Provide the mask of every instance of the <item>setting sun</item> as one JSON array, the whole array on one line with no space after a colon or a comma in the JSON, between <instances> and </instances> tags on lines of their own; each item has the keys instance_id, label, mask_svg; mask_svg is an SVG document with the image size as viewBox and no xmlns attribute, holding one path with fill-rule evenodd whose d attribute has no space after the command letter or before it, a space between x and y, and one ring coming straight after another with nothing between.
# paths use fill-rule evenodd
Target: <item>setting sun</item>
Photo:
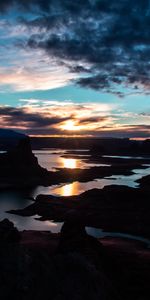
<instances>
[{"instance_id":1,"label":"setting sun","mask_svg":"<svg viewBox=\"0 0 150 300\"><path fill-rule=\"evenodd\" d=\"M66 121L61 127L64 131L65 130L73 131L80 130L80 126L77 126L75 122L76 121L70 120Z\"/></svg>"}]
</instances>

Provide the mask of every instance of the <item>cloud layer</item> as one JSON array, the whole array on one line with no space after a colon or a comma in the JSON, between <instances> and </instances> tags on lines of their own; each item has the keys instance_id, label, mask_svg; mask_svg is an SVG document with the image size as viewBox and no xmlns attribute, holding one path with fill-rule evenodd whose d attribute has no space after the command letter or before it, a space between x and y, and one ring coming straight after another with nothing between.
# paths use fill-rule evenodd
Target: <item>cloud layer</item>
<instances>
[{"instance_id":1,"label":"cloud layer","mask_svg":"<svg viewBox=\"0 0 150 300\"><path fill-rule=\"evenodd\" d=\"M20 99L20 106L16 107L16 108L8 106L0 106L0 127L13 129L21 131L31 135L66 136L83 136L104 137L102 136L111 137L133 137L137 138L141 137L146 138L150 137L149 115L142 113L138 115L136 114L127 113L118 109L115 113L116 107L113 105L102 103L101 104L95 103L88 103L76 104L69 101L61 102L54 100L53 101L33 99Z\"/></svg>"},{"instance_id":2,"label":"cloud layer","mask_svg":"<svg viewBox=\"0 0 150 300\"><path fill-rule=\"evenodd\" d=\"M67 68L71 74L76 73L68 78L81 86L107 92L115 93L121 96L126 92L133 90L137 92L150 93L150 37L150 5L148 0L131 1L127 0L112 1L106 0L43 0L17 0L0 1L0 11L5 16L12 8L16 9L17 14L11 17L19 26L21 34L22 34L21 28L28 30L28 34L18 35L18 45L28 51L32 50L36 53L41 50L48 58L56 60L58 65Z\"/></svg>"},{"instance_id":3,"label":"cloud layer","mask_svg":"<svg viewBox=\"0 0 150 300\"><path fill-rule=\"evenodd\" d=\"M75 135L110 136L149 137L149 122L148 100L143 101L143 95L150 95L150 1L146 0L110 0L21 0L0 0L0 31L1 39L0 54L1 58L0 73L0 91L3 104L3 92L19 92L26 91L49 90L71 84L85 88L87 98L84 103L79 104L79 100L83 102L81 89L77 92L70 88L67 95L62 98L75 99L76 104L69 101L59 102L55 100L22 99L17 107L5 106L0 106L0 126L6 128L10 127L30 134L53 135ZM88 95L87 88L106 93L114 94L121 97L126 95L125 99L119 99L115 96L110 99L111 95L104 95L105 100L115 104L106 104L101 99L99 104L94 102L97 98L92 97L95 93ZM126 101L126 106L117 104ZM35 97L38 97L38 93L34 92ZM86 103L87 99L92 103ZM79 96L74 97L74 93Z\"/></svg>"}]
</instances>

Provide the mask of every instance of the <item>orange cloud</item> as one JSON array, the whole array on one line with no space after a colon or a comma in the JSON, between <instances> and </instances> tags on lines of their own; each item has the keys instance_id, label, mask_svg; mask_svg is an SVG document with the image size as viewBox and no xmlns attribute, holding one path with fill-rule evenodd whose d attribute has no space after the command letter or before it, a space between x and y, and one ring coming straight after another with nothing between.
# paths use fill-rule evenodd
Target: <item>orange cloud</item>
<instances>
[{"instance_id":1,"label":"orange cloud","mask_svg":"<svg viewBox=\"0 0 150 300\"><path fill-rule=\"evenodd\" d=\"M134 115L131 119L131 114L127 115L122 113L116 113L116 107L112 105L100 103L84 103L80 104L69 101L61 102L54 100L53 101L33 99L21 99L21 103L26 103L22 106L15 107L5 106L0 106L0 127L7 128L11 128L16 130L20 130L30 135L57 136L112 136L149 137L149 127L147 117L140 115L140 121L138 124L138 115ZM128 124L134 119L134 124ZM127 123L127 118L129 119Z\"/></svg>"}]
</instances>

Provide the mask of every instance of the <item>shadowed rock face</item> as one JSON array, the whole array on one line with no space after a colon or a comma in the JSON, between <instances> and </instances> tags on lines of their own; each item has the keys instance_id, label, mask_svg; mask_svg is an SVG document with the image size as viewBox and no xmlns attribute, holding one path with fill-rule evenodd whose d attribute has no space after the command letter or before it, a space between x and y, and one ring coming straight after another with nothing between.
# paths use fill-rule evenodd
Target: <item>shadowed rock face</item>
<instances>
[{"instance_id":1,"label":"shadowed rock face","mask_svg":"<svg viewBox=\"0 0 150 300\"><path fill-rule=\"evenodd\" d=\"M12 163L16 164L17 163L20 165L36 166L38 166L38 162L37 159L32 152L30 143L30 139L28 137L24 137L26 138L20 140L17 146L13 149L7 152L8 153L3 155L6 156L6 160L7 160Z\"/></svg>"},{"instance_id":2,"label":"shadowed rock face","mask_svg":"<svg viewBox=\"0 0 150 300\"><path fill-rule=\"evenodd\" d=\"M88 236L85 230L85 227L81 221L82 220L72 219L71 221L71 215L68 219L66 216L66 220L62 227L61 232L60 243L59 247L59 251L65 253L73 251L80 251L87 247L89 240L88 241Z\"/></svg>"},{"instance_id":3,"label":"shadowed rock face","mask_svg":"<svg viewBox=\"0 0 150 300\"><path fill-rule=\"evenodd\" d=\"M146 190L150 192L150 175L148 175L143 177L139 180L136 181L141 184L140 185L141 188Z\"/></svg>"},{"instance_id":4,"label":"shadowed rock face","mask_svg":"<svg viewBox=\"0 0 150 300\"><path fill-rule=\"evenodd\" d=\"M28 136L25 136L27 135L8 129L6 129L0 128L0 150L4 150L4 151L8 150L7 151L12 149L12 148L17 146L18 142Z\"/></svg>"},{"instance_id":5,"label":"shadowed rock face","mask_svg":"<svg viewBox=\"0 0 150 300\"><path fill-rule=\"evenodd\" d=\"M0 178L1 180L0 187L16 187L20 188L25 187L37 185L44 182L47 175L48 177L48 171L45 169L39 166L37 159L32 152L29 138L25 136L24 138L19 141L18 145L7 152L2 154L0 154Z\"/></svg>"},{"instance_id":6,"label":"shadowed rock face","mask_svg":"<svg viewBox=\"0 0 150 300\"><path fill-rule=\"evenodd\" d=\"M12 295L16 299L27 300L35 299L39 300L46 299L53 299L66 300L68 299L79 300L77 299L86 300L84 299L95 300L99 299L104 300L116 300L118 299L115 287L113 286L101 264L103 258L99 249L100 243L86 234L83 226L77 228L76 235L73 226L70 230L67 223L62 231L61 236L43 232L22 232L20 243L5 243L3 247L0 247L0 284L1 296L3 300L10 300ZM11 230L14 228L13 224L7 220L5 220L0 223L0 228L3 228L3 233L7 234ZM71 238L70 233L68 236L67 231L73 232L72 239L73 243L70 244L70 248L67 249L66 245L69 245ZM66 241L62 244L62 240ZM37 240L41 242L36 243ZM58 245L60 239L60 245ZM11 241L11 236L9 236Z\"/></svg>"},{"instance_id":7,"label":"shadowed rock face","mask_svg":"<svg viewBox=\"0 0 150 300\"><path fill-rule=\"evenodd\" d=\"M148 267L150 260L149 251L141 244L133 241L111 238L102 239L98 240L87 235L84 229L84 225L75 222L75 218L70 228L70 217L73 212L71 212L64 225L61 234L52 234L49 232L27 231L20 232L20 241L12 239L10 234L6 241L10 242L1 243L0 252L0 283L1 299L6 300L14 299L25 300L29 300L33 299L40 300L44 299L75 300L95 300L99 299L104 300L138 300L136 299L149 300L149 277L150 271ZM0 222L0 227L6 235L8 231L13 231L14 225L7 220Z\"/></svg>"}]
</instances>

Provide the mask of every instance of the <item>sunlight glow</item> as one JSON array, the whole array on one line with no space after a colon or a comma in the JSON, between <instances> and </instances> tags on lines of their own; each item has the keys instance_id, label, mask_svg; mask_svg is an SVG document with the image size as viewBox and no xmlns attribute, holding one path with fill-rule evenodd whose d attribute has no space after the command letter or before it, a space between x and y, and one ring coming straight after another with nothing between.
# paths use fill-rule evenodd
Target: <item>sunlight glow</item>
<instances>
[{"instance_id":1,"label":"sunlight glow","mask_svg":"<svg viewBox=\"0 0 150 300\"><path fill-rule=\"evenodd\" d=\"M66 130L72 131L76 131L81 129L79 125L78 127L75 122L76 121L70 120L66 121L62 126L61 124L61 129Z\"/></svg>"},{"instance_id":2,"label":"sunlight glow","mask_svg":"<svg viewBox=\"0 0 150 300\"><path fill-rule=\"evenodd\" d=\"M64 159L63 162L64 168L74 169L77 168L77 160L75 159Z\"/></svg>"},{"instance_id":3,"label":"sunlight glow","mask_svg":"<svg viewBox=\"0 0 150 300\"><path fill-rule=\"evenodd\" d=\"M85 190L80 187L80 183L78 182L72 182L74 183L66 184L63 186L59 188L54 189L53 191L56 195L65 196L70 196L77 195L84 191Z\"/></svg>"},{"instance_id":4,"label":"sunlight glow","mask_svg":"<svg viewBox=\"0 0 150 300\"><path fill-rule=\"evenodd\" d=\"M61 195L64 196L72 196L74 194L73 191L73 184L69 184L64 186L61 188Z\"/></svg>"},{"instance_id":5,"label":"sunlight glow","mask_svg":"<svg viewBox=\"0 0 150 300\"><path fill-rule=\"evenodd\" d=\"M56 195L65 196L71 196L76 195L80 193L80 187L79 189L80 183L76 182L72 182L74 183L66 184L63 186L59 188L54 189L53 191Z\"/></svg>"}]
</instances>

